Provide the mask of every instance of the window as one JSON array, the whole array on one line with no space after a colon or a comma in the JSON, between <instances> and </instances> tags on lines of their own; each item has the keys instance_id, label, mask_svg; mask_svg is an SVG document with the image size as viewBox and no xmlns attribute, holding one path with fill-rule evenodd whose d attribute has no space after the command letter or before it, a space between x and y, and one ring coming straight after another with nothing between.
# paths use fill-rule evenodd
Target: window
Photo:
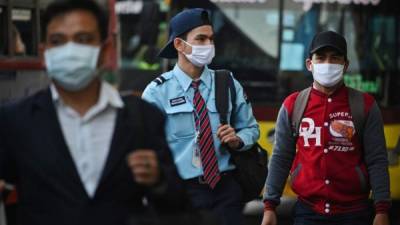
<instances>
[{"instance_id":1,"label":"window","mask_svg":"<svg viewBox=\"0 0 400 225\"><path fill-rule=\"evenodd\" d=\"M16 8L12 10L12 25L11 29L13 40L13 52L15 56L23 56L27 55L32 56L37 54L37 42L34 38L34 20L32 20L33 16L33 11L29 9Z\"/></svg>"},{"instance_id":2,"label":"window","mask_svg":"<svg viewBox=\"0 0 400 225\"><path fill-rule=\"evenodd\" d=\"M41 68L38 49L40 38L40 15L39 15L41 8L45 6L45 4L40 5L38 0L0 0L0 24L1 28L0 33L0 69L9 69L13 70L18 69L36 69Z\"/></svg>"},{"instance_id":3,"label":"window","mask_svg":"<svg viewBox=\"0 0 400 225\"><path fill-rule=\"evenodd\" d=\"M121 64L122 68L133 68L146 71L160 71L161 64L161 60L157 55L165 40L161 39L165 37L166 27L166 13L162 11L162 4L157 1L117 1L116 6L116 11L118 15L120 25L121 59Z\"/></svg>"},{"instance_id":4,"label":"window","mask_svg":"<svg viewBox=\"0 0 400 225\"><path fill-rule=\"evenodd\" d=\"M158 53L163 46L167 41L167 15L169 8L165 1L154 0L144 1L118 0L116 4L115 8L119 23L119 40L120 64L121 68L119 71L119 89L122 91L133 91L139 96L147 84L162 73L162 59L158 57Z\"/></svg>"}]
</instances>

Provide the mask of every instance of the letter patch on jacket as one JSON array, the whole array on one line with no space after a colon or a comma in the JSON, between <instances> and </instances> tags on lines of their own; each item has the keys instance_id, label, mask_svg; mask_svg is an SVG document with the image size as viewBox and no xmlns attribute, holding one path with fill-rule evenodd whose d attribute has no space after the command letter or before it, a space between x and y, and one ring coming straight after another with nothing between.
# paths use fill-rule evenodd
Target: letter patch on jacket
<instances>
[{"instance_id":1,"label":"letter patch on jacket","mask_svg":"<svg viewBox=\"0 0 400 225\"><path fill-rule=\"evenodd\" d=\"M186 101L185 97L181 96L183 97L180 97L168 100L170 101L171 108L172 107L177 106L183 104L187 103L186 102Z\"/></svg>"},{"instance_id":2,"label":"letter patch on jacket","mask_svg":"<svg viewBox=\"0 0 400 225\"><path fill-rule=\"evenodd\" d=\"M302 124L299 129L299 136L303 137L304 141L304 147L309 147L309 139L315 139L316 141L315 145L317 146L321 146L321 127L316 127L313 119L309 118L303 118L302 120ZM304 123L308 124L308 126L304 126Z\"/></svg>"}]
</instances>

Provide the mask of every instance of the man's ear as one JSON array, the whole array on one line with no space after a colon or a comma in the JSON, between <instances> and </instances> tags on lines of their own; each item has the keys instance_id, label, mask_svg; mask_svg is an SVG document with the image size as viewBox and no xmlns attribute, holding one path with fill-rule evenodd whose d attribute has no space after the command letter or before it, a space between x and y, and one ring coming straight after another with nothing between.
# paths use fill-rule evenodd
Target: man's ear
<instances>
[{"instance_id":1,"label":"man's ear","mask_svg":"<svg viewBox=\"0 0 400 225\"><path fill-rule=\"evenodd\" d=\"M346 59L344 66L343 74L344 73L347 71L347 70L349 66L349 61Z\"/></svg>"},{"instance_id":2,"label":"man's ear","mask_svg":"<svg viewBox=\"0 0 400 225\"><path fill-rule=\"evenodd\" d=\"M178 38L175 38L173 42L174 47L178 52L182 52L184 48L184 45L182 40Z\"/></svg>"},{"instance_id":3,"label":"man's ear","mask_svg":"<svg viewBox=\"0 0 400 225\"><path fill-rule=\"evenodd\" d=\"M306 65L307 70L311 72L312 72L312 60L309 58L307 58L305 63Z\"/></svg>"},{"instance_id":4,"label":"man's ear","mask_svg":"<svg viewBox=\"0 0 400 225\"><path fill-rule=\"evenodd\" d=\"M115 64L114 60L116 60L116 58L114 56L114 44L111 38L108 38L107 40L103 42L100 49L100 53L99 55L97 67L103 69L115 69L113 68Z\"/></svg>"}]
</instances>

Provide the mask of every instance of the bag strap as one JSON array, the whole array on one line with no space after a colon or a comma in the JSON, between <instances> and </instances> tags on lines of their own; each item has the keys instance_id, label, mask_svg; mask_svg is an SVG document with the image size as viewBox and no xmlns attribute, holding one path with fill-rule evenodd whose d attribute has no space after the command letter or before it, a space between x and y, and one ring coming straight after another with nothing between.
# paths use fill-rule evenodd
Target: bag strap
<instances>
[{"instance_id":1,"label":"bag strap","mask_svg":"<svg viewBox=\"0 0 400 225\"><path fill-rule=\"evenodd\" d=\"M355 89L348 87L348 98L350 110L353 120L355 128L359 141L360 144L364 143L363 142L364 124L365 120L364 103L364 98L363 93Z\"/></svg>"},{"instance_id":2,"label":"bag strap","mask_svg":"<svg viewBox=\"0 0 400 225\"><path fill-rule=\"evenodd\" d=\"M291 118L292 128L292 132L294 137L298 137L299 135L299 131L301 120L303 116L305 108L306 108L309 97L311 91L311 87L308 87L300 92L297 97L295 101L294 107Z\"/></svg>"},{"instance_id":3,"label":"bag strap","mask_svg":"<svg viewBox=\"0 0 400 225\"><path fill-rule=\"evenodd\" d=\"M229 70L215 70L215 101L217 112L219 113L220 119L221 124L227 124L228 120L227 115L228 117L229 99L229 91L230 93L230 98L232 106L232 112L235 112L236 104L236 91L233 79ZM233 124L233 113L231 113L230 124Z\"/></svg>"}]
</instances>

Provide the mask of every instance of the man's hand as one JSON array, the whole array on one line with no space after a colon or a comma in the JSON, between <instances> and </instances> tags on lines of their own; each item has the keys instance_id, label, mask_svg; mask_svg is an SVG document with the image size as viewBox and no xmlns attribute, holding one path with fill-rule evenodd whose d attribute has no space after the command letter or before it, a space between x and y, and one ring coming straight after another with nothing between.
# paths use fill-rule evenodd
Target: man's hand
<instances>
[{"instance_id":1,"label":"man's hand","mask_svg":"<svg viewBox=\"0 0 400 225\"><path fill-rule=\"evenodd\" d=\"M269 210L265 210L264 213L262 223L261 225L277 225L277 219L275 211Z\"/></svg>"},{"instance_id":2,"label":"man's hand","mask_svg":"<svg viewBox=\"0 0 400 225\"><path fill-rule=\"evenodd\" d=\"M134 178L137 183L143 185L147 186L151 186L155 184L159 181L160 177L160 171L157 156L155 151L150 149L137 149L128 155L127 160L128 165L132 172Z\"/></svg>"},{"instance_id":3,"label":"man's hand","mask_svg":"<svg viewBox=\"0 0 400 225\"><path fill-rule=\"evenodd\" d=\"M374 217L373 225L387 225L391 224L389 222L389 218L387 214L376 214L375 219Z\"/></svg>"},{"instance_id":4,"label":"man's hand","mask_svg":"<svg viewBox=\"0 0 400 225\"><path fill-rule=\"evenodd\" d=\"M236 134L235 130L230 125L226 124L224 125L220 125L218 128L217 132L217 136L221 141L222 144L228 144L228 146L232 149L238 149L241 145L242 141Z\"/></svg>"}]
</instances>

